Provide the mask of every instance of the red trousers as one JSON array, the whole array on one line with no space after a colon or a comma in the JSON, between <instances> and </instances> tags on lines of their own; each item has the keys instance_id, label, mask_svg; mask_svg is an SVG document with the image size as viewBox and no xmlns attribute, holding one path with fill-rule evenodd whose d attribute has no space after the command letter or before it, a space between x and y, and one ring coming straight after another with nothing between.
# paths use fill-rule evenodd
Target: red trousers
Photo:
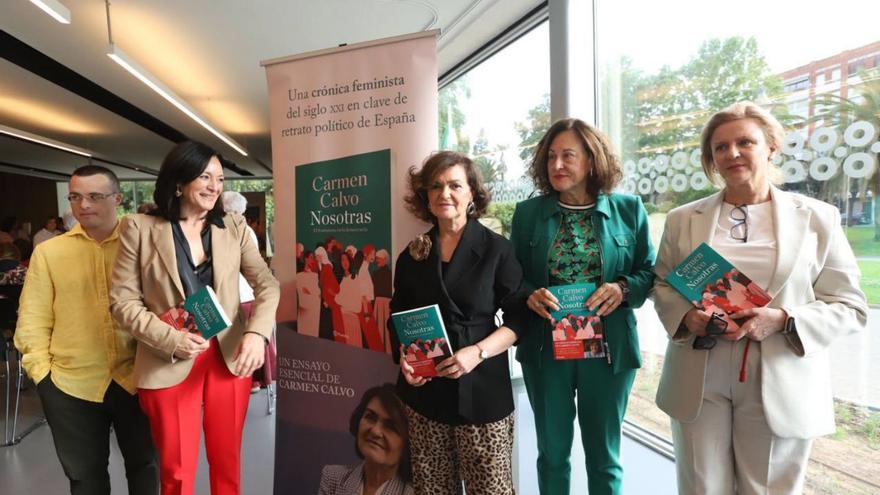
<instances>
[{"instance_id":1,"label":"red trousers","mask_svg":"<svg viewBox=\"0 0 880 495\"><path fill-rule=\"evenodd\" d=\"M148 418L159 457L161 490L162 495L181 495L194 493L199 454L201 422L204 426L206 452L210 470L211 495L240 495L240 455L242 434L249 401L250 377L240 378L233 375L226 366L216 339L211 339L209 349L197 357L190 373L184 381L174 386L162 389L139 389L138 394L141 407Z\"/></svg>"}]
</instances>

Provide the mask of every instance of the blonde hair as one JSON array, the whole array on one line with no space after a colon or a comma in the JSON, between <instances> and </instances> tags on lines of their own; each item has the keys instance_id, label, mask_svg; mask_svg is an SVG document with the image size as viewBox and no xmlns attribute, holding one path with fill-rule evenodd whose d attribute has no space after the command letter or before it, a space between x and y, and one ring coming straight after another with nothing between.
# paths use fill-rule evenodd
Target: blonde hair
<instances>
[{"instance_id":1,"label":"blonde hair","mask_svg":"<svg viewBox=\"0 0 880 495\"><path fill-rule=\"evenodd\" d=\"M707 178L715 185L724 185L714 162L711 143L712 136L719 126L731 122L746 119L754 119L763 133L766 141L771 150L771 158L781 151L786 136L783 127L779 122L770 112L750 101L741 101L733 104L715 113L709 120L703 129L701 135L701 160L702 168ZM772 164L768 164L767 175L771 183L778 184L783 183L783 172Z\"/></svg>"}]
</instances>

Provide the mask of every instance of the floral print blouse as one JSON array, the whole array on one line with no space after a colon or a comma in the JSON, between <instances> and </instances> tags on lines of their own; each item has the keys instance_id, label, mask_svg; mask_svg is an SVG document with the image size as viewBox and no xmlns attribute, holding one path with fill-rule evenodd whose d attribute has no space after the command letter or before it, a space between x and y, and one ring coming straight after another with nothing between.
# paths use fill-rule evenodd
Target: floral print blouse
<instances>
[{"instance_id":1,"label":"floral print blouse","mask_svg":"<svg viewBox=\"0 0 880 495\"><path fill-rule=\"evenodd\" d=\"M560 225L551 247L548 261L550 281L551 285L559 285L579 283L597 283L601 280L602 265L601 254L595 229L592 220L592 214L595 203L584 206L575 206L559 202L561 217Z\"/></svg>"}]
</instances>

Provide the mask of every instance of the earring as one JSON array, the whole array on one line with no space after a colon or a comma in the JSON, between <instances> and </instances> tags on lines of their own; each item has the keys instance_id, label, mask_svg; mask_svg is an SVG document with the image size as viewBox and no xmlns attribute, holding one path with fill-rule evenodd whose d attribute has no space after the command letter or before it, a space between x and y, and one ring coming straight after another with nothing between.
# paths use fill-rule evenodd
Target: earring
<instances>
[{"instance_id":1,"label":"earring","mask_svg":"<svg viewBox=\"0 0 880 495\"><path fill-rule=\"evenodd\" d=\"M182 192L179 187L178 187L175 192L175 196L178 197L180 197L182 194Z\"/></svg>"},{"instance_id":2,"label":"earring","mask_svg":"<svg viewBox=\"0 0 880 495\"><path fill-rule=\"evenodd\" d=\"M466 211L468 216L474 216L476 212L475 202L471 201L470 201L467 207Z\"/></svg>"}]
</instances>

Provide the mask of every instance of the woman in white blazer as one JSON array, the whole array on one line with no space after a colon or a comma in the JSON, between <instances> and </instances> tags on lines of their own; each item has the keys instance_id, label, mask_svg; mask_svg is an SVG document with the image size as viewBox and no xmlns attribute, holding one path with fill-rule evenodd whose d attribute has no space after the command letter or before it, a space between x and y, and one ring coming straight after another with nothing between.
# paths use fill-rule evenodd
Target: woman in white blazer
<instances>
[{"instance_id":1,"label":"woman in white blazer","mask_svg":"<svg viewBox=\"0 0 880 495\"><path fill-rule=\"evenodd\" d=\"M840 224L840 212L830 204L775 188L770 180L780 173L770 162L783 144L783 129L775 117L751 102L737 103L715 114L704 128L701 140L703 168L709 178L723 186L722 191L669 212L656 263L655 307L670 338L656 402L671 417L679 490L683 494L801 494L812 439L835 431L828 350L834 339L865 328L867 304L859 285L860 272ZM664 280L671 270L702 242L706 242L773 297L767 307L748 309L732 316L746 320L738 331L706 338L710 314L695 308Z\"/></svg>"}]
</instances>

